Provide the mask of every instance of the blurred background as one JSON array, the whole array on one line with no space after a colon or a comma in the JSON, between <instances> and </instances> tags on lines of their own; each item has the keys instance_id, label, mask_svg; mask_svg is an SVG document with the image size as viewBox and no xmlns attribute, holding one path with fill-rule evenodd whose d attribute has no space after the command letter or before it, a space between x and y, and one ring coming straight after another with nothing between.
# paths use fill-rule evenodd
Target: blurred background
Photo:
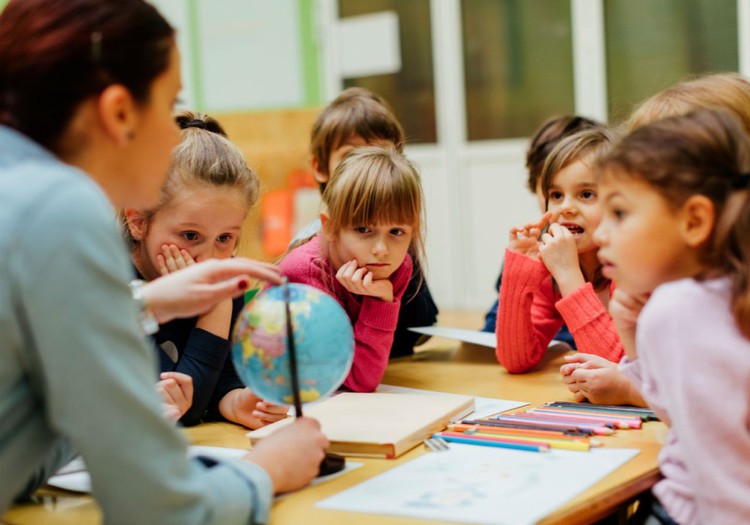
<instances>
[{"instance_id":1,"label":"blurred background","mask_svg":"<svg viewBox=\"0 0 750 525\"><path fill-rule=\"evenodd\" d=\"M317 214L318 192L308 173L308 145L310 129L318 111L344 87L365 86L389 100L408 133L407 155L421 167L427 207L428 282L441 309L483 310L495 297L494 284L511 226L538 218L537 204L525 187L524 154L528 137L548 116L575 113L616 124L625 119L635 103L692 74L726 71L750 72L750 1L739 0L153 0L179 31L184 81L183 106L218 117L262 179L263 199L247 222L240 253L270 261L282 254L293 232Z\"/></svg>"}]
</instances>

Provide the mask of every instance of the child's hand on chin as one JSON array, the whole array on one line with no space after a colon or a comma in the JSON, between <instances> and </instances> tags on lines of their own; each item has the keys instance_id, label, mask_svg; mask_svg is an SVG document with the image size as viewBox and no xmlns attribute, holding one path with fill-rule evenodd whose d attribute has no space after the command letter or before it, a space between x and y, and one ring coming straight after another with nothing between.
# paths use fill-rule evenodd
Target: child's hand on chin
<instances>
[{"instance_id":1,"label":"child's hand on chin","mask_svg":"<svg viewBox=\"0 0 750 525\"><path fill-rule=\"evenodd\" d=\"M375 280L372 273L364 267L359 267L357 261L353 259L340 267L336 274L336 279L350 292L360 295L371 296L387 302L393 302L393 285L389 279L381 279Z\"/></svg>"},{"instance_id":2,"label":"child's hand on chin","mask_svg":"<svg viewBox=\"0 0 750 525\"><path fill-rule=\"evenodd\" d=\"M158 268L161 275L165 276L179 270L195 264L195 261L187 251L173 244L169 245L165 244L162 247L162 253L156 256Z\"/></svg>"}]
</instances>

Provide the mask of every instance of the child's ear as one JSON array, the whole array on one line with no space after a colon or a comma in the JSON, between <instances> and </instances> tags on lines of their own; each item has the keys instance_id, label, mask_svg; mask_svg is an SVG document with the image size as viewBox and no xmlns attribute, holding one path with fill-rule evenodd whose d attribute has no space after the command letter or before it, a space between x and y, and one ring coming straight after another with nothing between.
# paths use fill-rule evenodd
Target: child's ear
<instances>
[{"instance_id":1,"label":"child's ear","mask_svg":"<svg viewBox=\"0 0 750 525\"><path fill-rule=\"evenodd\" d=\"M332 230L332 225L330 219L330 217L327 212L324 211L320 213L321 231L323 235L327 240L332 241L334 237Z\"/></svg>"},{"instance_id":2,"label":"child's ear","mask_svg":"<svg viewBox=\"0 0 750 525\"><path fill-rule=\"evenodd\" d=\"M130 234L134 241L140 241L145 238L147 229L146 218L144 214L138 210L130 208L125 208L124 212Z\"/></svg>"},{"instance_id":3,"label":"child's ear","mask_svg":"<svg viewBox=\"0 0 750 525\"><path fill-rule=\"evenodd\" d=\"M692 195L685 203L682 208L682 216L681 233L683 238L688 245L692 247L698 247L709 239L714 228L715 220L715 211L713 202L707 197L703 195Z\"/></svg>"},{"instance_id":4,"label":"child's ear","mask_svg":"<svg viewBox=\"0 0 750 525\"><path fill-rule=\"evenodd\" d=\"M327 184L329 180L329 175L325 174L321 172L318 158L314 155L311 155L310 160L310 164L313 174L313 176L318 183L322 185Z\"/></svg>"}]
</instances>

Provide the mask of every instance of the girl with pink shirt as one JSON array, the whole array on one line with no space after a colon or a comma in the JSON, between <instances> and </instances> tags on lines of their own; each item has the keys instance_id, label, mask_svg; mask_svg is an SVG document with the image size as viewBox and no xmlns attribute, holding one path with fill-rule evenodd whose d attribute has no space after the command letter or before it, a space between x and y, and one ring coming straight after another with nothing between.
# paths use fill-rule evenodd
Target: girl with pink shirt
<instances>
[{"instance_id":1,"label":"girl with pink shirt","mask_svg":"<svg viewBox=\"0 0 750 525\"><path fill-rule=\"evenodd\" d=\"M296 247L281 260L280 266L291 282L308 284L324 290L338 300L349 316L354 327L355 353L351 371L342 386L353 391L370 392L377 388L386 369L403 296L412 273L413 263L410 253L423 254L422 213L422 191L419 175L414 166L392 147L363 147L352 151L338 166L326 185L323 195L323 210L320 215L322 231Z\"/></svg>"},{"instance_id":2,"label":"girl with pink shirt","mask_svg":"<svg viewBox=\"0 0 750 525\"><path fill-rule=\"evenodd\" d=\"M598 202L596 177L592 169L594 161L612 145L613 134L605 128L594 128L566 137L552 150L543 167L541 177L542 194L546 201L546 212L538 222L515 228L510 231L510 243L506 251L504 273L499 296L496 357L510 373L526 372L541 362L551 340L564 323L569 327L579 351L598 355L612 361L619 361L623 354L622 346L607 308L612 286L610 281L601 274L601 265L597 257L598 248L592 238L601 216Z\"/></svg>"},{"instance_id":3,"label":"girl with pink shirt","mask_svg":"<svg viewBox=\"0 0 750 525\"><path fill-rule=\"evenodd\" d=\"M700 110L686 115L664 119L634 130L601 160L600 193L604 217L595 235L605 275L619 284L609 306L628 355L619 366L670 430L658 458L663 479L653 487L654 501L647 508L645 523L679 524L720 523L747 523L750 512L750 319L750 141L736 117L718 110Z\"/></svg>"}]
</instances>

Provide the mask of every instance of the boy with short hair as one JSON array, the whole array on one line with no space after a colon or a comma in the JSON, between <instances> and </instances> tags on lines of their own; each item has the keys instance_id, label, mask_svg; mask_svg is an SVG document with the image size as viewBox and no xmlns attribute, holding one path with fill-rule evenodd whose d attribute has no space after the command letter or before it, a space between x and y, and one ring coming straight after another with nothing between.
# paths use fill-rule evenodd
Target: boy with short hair
<instances>
[{"instance_id":1,"label":"boy with short hair","mask_svg":"<svg viewBox=\"0 0 750 525\"><path fill-rule=\"evenodd\" d=\"M310 163L313 173L322 193L338 165L348 153L359 147L371 145L384 146L391 145L402 153L405 140L403 129L386 101L378 95L364 88L354 87L345 90L321 111L313 127L311 135L311 154ZM420 267L416 264L404 295L390 356L397 357L413 354L413 347L421 344L428 339L407 329L410 327L434 325L438 311ZM291 244L318 233L321 228L320 220L316 219L304 227L296 236Z\"/></svg>"}]
</instances>

